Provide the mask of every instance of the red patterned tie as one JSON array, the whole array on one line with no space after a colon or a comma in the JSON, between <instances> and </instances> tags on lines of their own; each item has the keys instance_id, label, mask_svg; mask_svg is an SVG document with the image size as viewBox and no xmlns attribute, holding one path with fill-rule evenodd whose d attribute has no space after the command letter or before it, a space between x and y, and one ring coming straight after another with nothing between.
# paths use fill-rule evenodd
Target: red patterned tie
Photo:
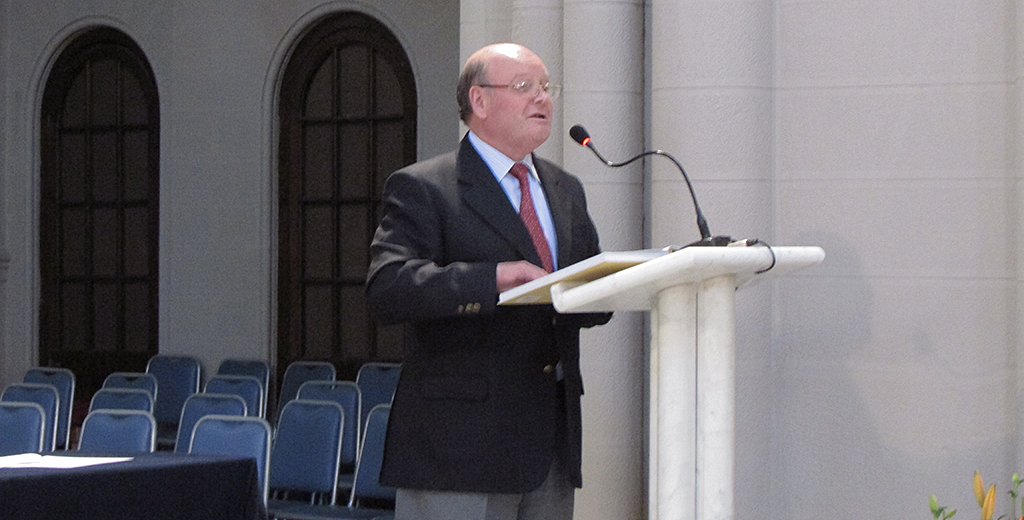
<instances>
[{"instance_id":1,"label":"red patterned tie","mask_svg":"<svg viewBox=\"0 0 1024 520\"><path fill-rule=\"evenodd\" d=\"M534 245L541 259L543 268L549 272L553 272L553 264L549 247L537 216L529 185L529 169L525 164L516 162L510 169L510 173L518 179L521 191L520 210L519 214L529 232Z\"/></svg>"}]
</instances>

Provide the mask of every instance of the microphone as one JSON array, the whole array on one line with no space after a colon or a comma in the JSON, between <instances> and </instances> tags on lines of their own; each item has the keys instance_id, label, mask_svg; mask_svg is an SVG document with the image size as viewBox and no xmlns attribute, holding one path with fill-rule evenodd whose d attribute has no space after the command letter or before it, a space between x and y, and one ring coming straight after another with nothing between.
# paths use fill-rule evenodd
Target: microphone
<instances>
[{"instance_id":1,"label":"microphone","mask_svg":"<svg viewBox=\"0 0 1024 520\"><path fill-rule=\"evenodd\" d=\"M705 218L699 206L692 183L679 161L670 154L661 150L646 151L624 162L612 162L605 159L594 146L587 130L581 125L577 124L570 128L569 134L574 141L590 149L600 161L610 167L622 167L648 155L659 155L670 159L682 174L689 190L696 214L697 225L702 239L685 246L725 246L732 242L732 238L728 236L712 236Z\"/></svg>"}]
</instances>

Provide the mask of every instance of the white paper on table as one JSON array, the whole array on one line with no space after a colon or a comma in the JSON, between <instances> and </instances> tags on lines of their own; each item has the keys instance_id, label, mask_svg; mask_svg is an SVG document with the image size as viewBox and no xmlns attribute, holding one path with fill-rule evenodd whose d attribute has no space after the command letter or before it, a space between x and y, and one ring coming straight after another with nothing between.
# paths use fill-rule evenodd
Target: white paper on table
<instances>
[{"instance_id":1,"label":"white paper on table","mask_svg":"<svg viewBox=\"0 0 1024 520\"><path fill-rule=\"evenodd\" d=\"M49 455L43 455L32 453L27 453L0 457L0 468L38 468L61 469L85 467L103 464L130 461L133 457L73 457Z\"/></svg>"}]
</instances>

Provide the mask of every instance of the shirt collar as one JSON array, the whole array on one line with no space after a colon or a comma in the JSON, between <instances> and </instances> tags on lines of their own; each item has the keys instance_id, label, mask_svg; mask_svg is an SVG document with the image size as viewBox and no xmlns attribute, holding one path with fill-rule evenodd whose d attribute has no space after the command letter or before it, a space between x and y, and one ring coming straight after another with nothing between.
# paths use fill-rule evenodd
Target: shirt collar
<instances>
[{"instance_id":1,"label":"shirt collar","mask_svg":"<svg viewBox=\"0 0 1024 520\"><path fill-rule=\"evenodd\" d=\"M468 138L470 142L487 165L491 169L492 173L499 182L508 174L510 169L516 162L509 158L501 152L481 139L474 132L468 131ZM533 162L533 153L526 155L521 162L527 165L529 169L531 177L539 183L540 179L536 172Z\"/></svg>"}]
</instances>

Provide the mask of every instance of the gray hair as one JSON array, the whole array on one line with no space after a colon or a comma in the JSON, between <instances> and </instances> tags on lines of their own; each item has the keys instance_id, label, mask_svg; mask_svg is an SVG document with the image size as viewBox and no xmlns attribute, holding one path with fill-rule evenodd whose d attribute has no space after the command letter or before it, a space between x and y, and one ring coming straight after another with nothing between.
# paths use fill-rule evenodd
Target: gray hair
<instances>
[{"instance_id":1,"label":"gray hair","mask_svg":"<svg viewBox=\"0 0 1024 520\"><path fill-rule=\"evenodd\" d=\"M467 62L458 82L456 96L460 118L463 122L468 124L469 119L473 112L472 104L469 98L469 92L471 87L479 83L482 79L486 77L486 60L480 59L476 59Z\"/></svg>"}]
</instances>

